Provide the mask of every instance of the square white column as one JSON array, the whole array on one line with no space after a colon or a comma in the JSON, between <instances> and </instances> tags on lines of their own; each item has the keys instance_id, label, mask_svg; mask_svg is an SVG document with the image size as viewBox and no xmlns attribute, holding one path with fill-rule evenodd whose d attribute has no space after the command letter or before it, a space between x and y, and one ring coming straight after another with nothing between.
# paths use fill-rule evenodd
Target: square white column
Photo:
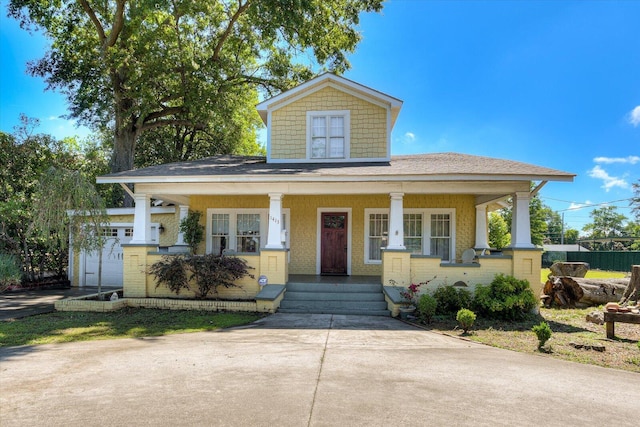
<instances>
[{"instance_id":1,"label":"square white column","mask_svg":"<svg viewBox=\"0 0 640 427\"><path fill-rule=\"evenodd\" d=\"M404 243L404 232L403 209L403 193L390 193L389 233L387 249L396 250L406 250Z\"/></svg>"},{"instance_id":2,"label":"square white column","mask_svg":"<svg viewBox=\"0 0 640 427\"><path fill-rule=\"evenodd\" d=\"M152 244L151 233L150 196L146 194L140 194L136 193L134 196L135 209L134 207L134 218L133 235L130 244Z\"/></svg>"},{"instance_id":3,"label":"square white column","mask_svg":"<svg viewBox=\"0 0 640 427\"><path fill-rule=\"evenodd\" d=\"M179 224L179 227L183 220L187 218L189 209L189 205L179 205L179 221L178 226ZM175 244L176 245L187 245L187 244L184 240L184 234L179 228L178 233L177 240Z\"/></svg>"},{"instance_id":4,"label":"square white column","mask_svg":"<svg viewBox=\"0 0 640 427\"><path fill-rule=\"evenodd\" d=\"M269 207L268 230L267 243L265 247L267 249L280 249L284 248L281 237L283 224L282 223L282 203L283 193L269 193L270 203Z\"/></svg>"},{"instance_id":5,"label":"square white column","mask_svg":"<svg viewBox=\"0 0 640 427\"><path fill-rule=\"evenodd\" d=\"M476 205L476 222L475 245L475 249L488 249L489 247L488 243L487 222L487 209L486 205Z\"/></svg>"},{"instance_id":6,"label":"square white column","mask_svg":"<svg viewBox=\"0 0 640 427\"><path fill-rule=\"evenodd\" d=\"M534 246L531 242L531 235L530 220L529 205L531 196L530 192L516 192L513 197L511 236L511 248L533 248Z\"/></svg>"}]
</instances>

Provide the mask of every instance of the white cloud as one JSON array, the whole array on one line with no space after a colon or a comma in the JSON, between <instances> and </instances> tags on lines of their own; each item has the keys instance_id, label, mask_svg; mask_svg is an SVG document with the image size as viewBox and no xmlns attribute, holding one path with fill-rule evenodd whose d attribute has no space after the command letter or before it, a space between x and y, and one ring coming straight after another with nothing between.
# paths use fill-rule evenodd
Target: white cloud
<instances>
[{"instance_id":1,"label":"white cloud","mask_svg":"<svg viewBox=\"0 0 640 427\"><path fill-rule=\"evenodd\" d=\"M613 158L607 157L597 157L592 160L596 163L610 164L617 163L624 163L635 164L640 162L640 156L628 156L626 157L617 157Z\"/></svg>"},{"instance_id":2,"label":"white cloud","mask_svg":"<svg viewBox=\"0 0 640 427\"><path fill-rule=\"evenodd\" d=\"M592 205L592 202L588 200L583 203L578 203L572 202L568 208L566 209L569 210L579 210Z\"/></svg>"},{"instance_id":3,"label":"white cloud","mask_svg":"<svg viewBox=\"0 0 640 427\"><path fill-rule=\"evenodd\" d=\"M603 169L598 165L597 165L587 173L589 176L596 179L600 179L605 183L601 186L608 192L612 187L628 188L629 184L625 180L621 178L611 176Z\"/></svg>"},{"instance_id":4,"label":"white cloud","mask_svg":"<svg viewBox=\"0 0 640 427\"><path fill-rule=\"evenodd\" d=\"M60 118L56 116L49 116L48 119L49 121L53 121L60 120Z\"/></svg>"},{"instance_id":5,"label":"white cloud","mask_svg":"<svg viewBox=\"0 0 640 427\"><path fill-rule=\"evenodd\" d=\"M637 105L629 114L629 122L635 127L639 126L640 124L640 105Z\"/></svg>"},{"instance_id":6,"label":"white cloud","mask_svg":"<svg viewBox=\"0 0 640 427\"><path fill-rule=\"evenodd\" d=\"M416 139L416 137L414 133L410 132L406 132L404 135L403 140L404 143L413 143Z\"/></svg>"}]
</instances>

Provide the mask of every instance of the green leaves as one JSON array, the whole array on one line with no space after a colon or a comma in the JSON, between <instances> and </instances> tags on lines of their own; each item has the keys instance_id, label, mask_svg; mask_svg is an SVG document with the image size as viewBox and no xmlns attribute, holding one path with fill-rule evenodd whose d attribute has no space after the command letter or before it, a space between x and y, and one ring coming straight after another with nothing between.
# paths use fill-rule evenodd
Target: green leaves
<instances>
[{"instance_id":1,"label":"green leaves","mask_svg":"<svg viewBox=\"0 0 640 427\"><path fill-rule=\"evenodd\" d=\"M113 172L132 168L137 143L145 133L167 128L176 133L189 134L190 150L184 149L185 138L155 139L154 144L174 144L169 150L169 158L191 159L196 153L210 155L222 152L255 151L255 133L261 125L253 108L261 92L268 96L289 88L323 70L341 73L350 68L346 55L354 50L360 38L357 28L360 13L381 10L383 0L268 0L132 1L120 0L67 2L34 0L12 0L9 4L9 14L20 21L23 27L41 29L52 40L51 49L43 58L29 65L29 72L45 79L50 88L60 90L67 96L73 117L83 124L104 127L115 126ZM151 141L142 141L140 149L149 149ZM163 155L153 158L160 162L167 158Z\"/></svg>"}]
</instances>

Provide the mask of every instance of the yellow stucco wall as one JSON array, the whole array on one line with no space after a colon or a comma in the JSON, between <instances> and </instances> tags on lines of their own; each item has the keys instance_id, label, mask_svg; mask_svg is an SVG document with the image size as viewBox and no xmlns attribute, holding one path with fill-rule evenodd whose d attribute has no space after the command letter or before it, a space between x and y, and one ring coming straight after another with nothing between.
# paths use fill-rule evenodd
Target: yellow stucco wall
<instances>
[{"instance_id":1,"label":"yellow stucco wall","mask_svg":"<svg viewBox=\"0 0 640 427\"><path fill-rule=\"evenodd\" d=\"M310 111L350 110L350 158L383 158L387 156L387 114L385 109L339 90L327 87L274 111L271 120L271 159L306 159L307 130L306 113Z\"/></svg>"},{"instance_id":2,"label":"yellow stucco wall","mask_svg":"<svg viewBox=\"0 0 640 427\"><path fill-rule=\"evenodd\" d=\"M364 250L365 208L389 208L389 194L379 195L330 195L306 196L284 195L282 207L290 209L290 228L289 232L290 248L289 274L316 274L317 252L317 218L319 209L342 208L351 208L351 275L382 275L381 265L364 263ZM475 212L474 197L470 195L404 195L404 208L454 208L456 213L456 258L460 258L462 251L474 245L475 235ZM228 208L269 209L269 196L192 196L190 209L201 211L205 215L208 208ZM203 253L205 249L204 241L197 252ZM202 225L206 225L206 218L203 214Z\"/></svg>"}]
</instances>

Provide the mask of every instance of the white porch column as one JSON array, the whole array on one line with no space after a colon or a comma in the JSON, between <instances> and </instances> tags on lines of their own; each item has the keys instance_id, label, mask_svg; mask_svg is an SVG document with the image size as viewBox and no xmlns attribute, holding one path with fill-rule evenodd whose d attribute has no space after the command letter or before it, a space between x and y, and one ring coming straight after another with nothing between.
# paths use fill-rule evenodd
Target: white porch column
<instances>
[{"instance_id":1,"label":"white porch column","mask_svg":"<svg viewBox=\"0 0 640 427\"><path fill-rule=\"evenodd\" d=\"M282 228L282 201L283 193L269 193L270 202L269 209L269 219L267 243L265 247L267 249L282 249L283 247L281 236Z\"/></svg>"},{"instance_id":2,"label":"white porch column","mask_svg":"<svg viewBox=\"0 0 640 427\"><path fill-rule=\"evenodd\" d=\"M179 221L178 226L181 226L180 225L184 219L188 216L189 206L187 205L179 205ZM187 244L184 240L184 234L182 231L178 230L178 234L176 243L175 244L176 246L181 245L187 245Z\"/></svg>"},{"instance_id":3,"label":"white porch column","mask_svg":"<svg viewBox=\"0 0 640 427\"><path fill-rule=\"evenodd\" d=\"M513 197L511 236L511 248L533 248L534 246L531 242L531 234L530 223L529 204L531 196L530 192L516 192Z\"/></svg>"},{"instance_id":4,"label":"white porch column","mask_svg":"<svg viewBox=\"0 0 640 427\"><path fill-rule=\"evenodd\" d=\"M135 193L134 196L135 209L134 210L134 223L132 240L129 242L132 244L152 244L151 233L150 196L151 195Z\"/></svg>"},{"instance_id":5,"label":"white porch column","mask_svg":"<svg viewBox=\"0 0 640 427\"><path fill-rule=\"evenodd\" d=\"M475 244L474 249L489 249L487 227L487 205L476 205L476 223Z\"/></svg>"},{"instance_id":6,"label":"white porch column","mask_svg":"<svg viewBox=\"0 0 640 427\"><path fill-rule=\"evenodd\" d=\"M404 193L390 193L390 203L389 226L389 232L387 249L396 250L406 250L404 243L404 232L403 209L403 199Z\"/></svg>"}]
</instances>

